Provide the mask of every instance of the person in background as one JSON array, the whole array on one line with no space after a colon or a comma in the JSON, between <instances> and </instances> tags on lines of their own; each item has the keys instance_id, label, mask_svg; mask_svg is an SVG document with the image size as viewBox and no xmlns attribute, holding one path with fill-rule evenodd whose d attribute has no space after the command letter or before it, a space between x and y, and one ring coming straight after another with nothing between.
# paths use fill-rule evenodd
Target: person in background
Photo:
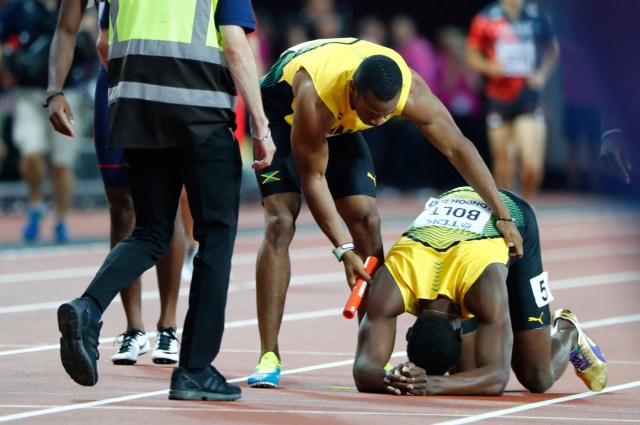
<instances>
[{"instance_id":1,"label":"person in background","mask_svg":"<svg viewBox=\"0 0 640 425\"><path fill-rule=\"evenodd\" d=\"M389 25L390 29L390 35L391 47L401 55L409 67L415 70L427 83L434 91L437 84L436 79L435 53L432 43L425 37L420 34L417 27L414 19L408 15L400 14L392 17Z\"/></svg>"},{"instance_id":2,"label":"person in background","mask_svg":"<svg viewBox=\"0 0 640 425\"><path fill-rule=\"evenodd\" d=\"M56 133L49 125L46 111L43 107L42 91L47 87L47 72L48 54L58 15L58 0L12 0L0 12L0 41L2 45L2 71L8 76L3 80L10 85L15 104L13 127L13 140L20 153L20 172L27 189L27 218L22 233L25 242L38 242L41 237L41 221L47 212L44 201L44 184L50 172L52 197L54 209L54 240L58 243L67 243L70 237L67 219L73 200L76 162L85 142L86 125L81 114L76 118L77 134L67 136ZM93 38L85 30L79 35L71 71L65 87L65 95L68 101L77 110L81 110L88 83L95 74L96 58Z\"/></svg>"},{"instance_id":3,"label":"person in background","mask_svg":"<svg viewBox=\"0 0 640 425\"><path fill-rule=\"evenodd\" d=\"M533 2L526 0L500 0L485 7L473 18L467 39L469 65L486 77L485 93L486 97L486 117L494 178L499 188L513 189L515 176L519 176L520 191L525 199L530 201L538 194L544 175L544 161L546 146L546 122L541 103L542 92L559 59L559 47L548 15Z\"/></svg>"},{"instance_id":4,"label":"person in background","mask_svg":"<svg viewBox=\"0 0 640 425\"><path fill-rule=\"evenodd\" d=\"M563 129L567 145L566 182L569 189L576 191L599 191L601 185L598 161L599 157L601 128L601 116L600 105L602 97L589 60L586 54L586 50L580 41L576 38L569 22L563 36L559 37L561 56L562 83L564 99ZM587 177L585 182L583 176Z\"/></svg>"},{"instance_id":5,"label":"person in background","mask_svg":"<svg viewBox=\"0 0 640 425\"><path fill-rule=\"evenodd\" d=\"M359 18L356 26L357 30L356 37L360 39L372 42L384 46L388 46L389 42L389 31L384 21L380 18L374 15L366 15Z\"/></svg>"},{"instance_id":6,"label":"person in background","mask_svg":"<svg viewBox=\"0 0 640 425\"><path fill-rule=\"evenodd\" d=\"M473 141L484 160L489 163L491 159L488 150L484 114L481 75L469 66L466 60L466 46L465 42L466 34L461 28L453 26L446 26L440 28L436 33L436 84L434 88L434 92L450 112L453 118L463 133ZM463 183L460 176L451 165L444 162L438 161L432 165L436 173L440 176L439 187L446 188L451 188Z\"/></svg>"},{"instance_id":7,"label":"person in background","mask_svg":"<svg viewBox=\"0 0 640 425\"><path fill-rule=\"evenodd\" d=\"M435 170L438 153L436 148L431 144L426 142L424 136L414 124L400 116L392 118L384 131L386 136L383 140L382 147L381 161L375 164L378 168L378 178L381 185L390 186L402 192L413 191L436 186L435 181L440 177ZM389 27L390 47L397 51L411 69L415 70L426 82L433 93L437 93L436 68L436 59L431 42L419 32L414 19L406 14L392 16ZM412 152L412 155L406 155L405 152ZM405 170L412 170L408 174Z\"/></svg>"},{"instance_id":8,"label":"person in background","mask_svg":"<svg viewBox=\"0 0 640 425\"><path fill-rule=\"evenodd\" d=\"M80 297L62 304L57 311L61 362L68 375L80 385L93 386L98 382L97 357L102 315L115 296L165 255L172 239L181 190L185 185L194 222L194 236L199 245L190 287L189 305L184 324L178 364L171 376L169 399L234 401L241 397L241 388L228 382L212 364L220 349L224 327L231 261L237 228L242 168L239 146L233 134L237 89L243 97L254 124L256 159L252 166L257 169L270 165L275 149L270 135L269 122L263 110L255 61L245 33L256 29L250 0L202 0L186 4L175 2L126 2L111 0L110 27L119 29L110 35L108 60L111 127L109 147L123 148L136 218L134 231L111 250L91 283ZM61 12L82 16L86 0ZM172 31L166 32L167 16L171 17ZM152 68L152 73L140 72Z\"/></svg>"},{"instance_id":9,"label":"person in background","mask_svg":"<svg viewBox=\"0 0 640 425\"><path fill-rule=\"evenodd\" d=\"M345 3L339 3L334 0L303 0L302 5L293 18L306 27L308 39L331 38L342 36L348 29L350 20L350 15Z\"/></svg>"},{"instance_id":10,"label":"person in background","mask_svg":"<svg viewBox=\"0 0 640 425\"><path fill-rule=\"evenodd\" d=\"M95 90L94 115L94 143L107 199L109 204L110 226L110 247L112 248L132 232L135 224L135 217L126 169L124 165L122 149L111 149L107 147L109 135L109 115L107 97L107 73L105 67L100 65ZM158 261L156 270L160 299L160 313L156 326L157 331L155 345L151 358L155 364L173 364L178 362L178 348L176 312L180 286L180 267L184 252L184 245L181 235L179 216L168 253ZM120 292L127 323L126 331L120 336L120 346L117 353L111 357L113 363L119 365L136 365L139 356L149 352L150 347L142 317L142 288L141 279L136 279L131 285ZM76 43L76 35L81 22L77 13L61 14L54 34L50 56L48 93L61 93L70 70L71 58L68 54ZM48 108L49 118L54 128L62 134L69 135L74 133L74 116L72 107L66 100L66 96L61 94L50 99ZM97 44L101 62L106 65L109 21L108 2L99 2L100 29ZM82 5L82 0L61 0L61 10L78 10Z\"/></svg>"},{"instance_id":11,"label":"person in background","mask_svg":"<svg viewBox=\"0 0 640 425\"><path fill-rule=\"evenodd\" d=\"M633 201L640 199L640 180L633 177L634 171L638 169L637 160L640 156L640 121L637 114L640 109L640 87L634 80L636 70L640 68L640 54L635 46L637 31L637 23L640 18L640 1L613 2L604 7L598 0L568 0L557 4L558 13L566 17L563 21L571 21L571 30L575 32L576 39L585 55L589 60L589 70L593 75L599 90L602 125L600 152L600 159L606 173L617 179L601 179L609 193L626 197Z\"/></svg>"}]
</instances>

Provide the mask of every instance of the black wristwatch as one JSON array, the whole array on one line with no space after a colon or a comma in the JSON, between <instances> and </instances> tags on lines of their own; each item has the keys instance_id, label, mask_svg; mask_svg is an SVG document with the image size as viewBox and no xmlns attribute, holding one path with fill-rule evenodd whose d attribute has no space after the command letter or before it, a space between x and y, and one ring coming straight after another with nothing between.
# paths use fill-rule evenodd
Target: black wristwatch
<instances>
[{"instance_id":1,"label":"black wristwatch","mask_svg":"<svg viewBox=\"0 0 640 425\"><path fill-rule=\"evenodd\" d=\"M333 249L332 252L336 257L339 262L341 262L343 256L347 251L355 249L355 245L351 242L347 243L345 243Z\"/></svg>"}]
</instances>

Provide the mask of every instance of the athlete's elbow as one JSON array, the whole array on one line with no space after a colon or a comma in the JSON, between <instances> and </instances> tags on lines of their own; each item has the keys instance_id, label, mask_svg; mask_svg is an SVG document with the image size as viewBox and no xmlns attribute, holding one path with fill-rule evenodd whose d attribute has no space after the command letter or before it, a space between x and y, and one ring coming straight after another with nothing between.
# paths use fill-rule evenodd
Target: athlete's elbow
<instances>
[{"instance_id":1,"label":"athlete's elbow","mask_svg":"<svg viewBox=\"0 0 640 425\"><path fill-rule=\"evenodd\" d=\"M494 382L488 386L487 385L486 391L484 395L491 396L499 396L503 395L507 385L510 378L510 374L509 369L505 371L496 371L494 378Z\"/></svg>"},{"instance_id":2,"label":"athlete's elbow","mask_svg":"<svg viewBox=\"0 0 640 425\"><path fill-rule=\"evenodd\" d=\"M353 370L353 374L354 382L358 391L364 393L377 393L384 392L385 387L382 379L378 379L378 376L373 376L367 368L354 364Z\"/></svg>"},{"instance_id":3,"label":"athlete's elbow","mask_svg":"<svg viewBox=\"0 0 640 425\"><path fill-rule=\"evenodd\" d=\"M484 379L477 383L476 390L473 395L480 396L499 396L503 395L509 380L510 376L509 370L494 370L486 375Z\"/></svg>"}]
</instances>

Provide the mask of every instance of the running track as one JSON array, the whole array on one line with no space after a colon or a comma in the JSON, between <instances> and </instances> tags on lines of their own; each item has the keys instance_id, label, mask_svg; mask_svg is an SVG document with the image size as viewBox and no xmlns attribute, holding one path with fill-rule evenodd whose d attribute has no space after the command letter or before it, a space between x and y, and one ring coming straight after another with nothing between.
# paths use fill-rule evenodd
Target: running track
<instances>
[{"instance_id":1,"label":"running track","mask_svg":"<svg viewBox=\"0 0 640 425\"><path fill-rule=\"evenodd\" d=\"M525 423L597 424L640 423L640 209L617 201L556 194L543 196L536 205L541 232L544 261L555 299L551 308L571 308L606 353L609 365L609 386L600 394L590 393L570 368L546 395L529 394L512 378L503 397L419 397L361 394L355 390L350 371L356 342L356 322L342 318L341 311L348 294L341 265L331 256L329 244L304 209L292 249L293 274L279 343L285 367L278 390L247 388L245 381L259 358L259 341L255 316L255 256L261 239L262 215L260 205L244 204L241 210L241 225L236 245L222 351L214 363L228 379L241 385L244 395L239 401L226 403L170 401L167 397L171 366L154 366L148 355L142 356L136 366L113 366L108 359L115 351L114 338L125 329L124 315L118 299L106 312L101 336L98 385L86 389L69 380L59 361L56 310L59 304L81 294L106 254L107 215L103 212L75 213L72 229L81 242L62 247L47 245L28 247L10 241L18 239L21 217L0 217L0 320L3 325L0 337L0 421L45 424L145 422L156 425L180 423L333 424L386 424L399 421L404 424ZM421 209L428 196L410 197L382 194L379 201L386 250ZM158 300L154 271L148 271L143 278L145 324L153 343ZM404 358L402 337L413 318L402 316L393 361ZM185 312L189 282L183 282L178 314L181 322Z\"/></svg>"}]
</instances>

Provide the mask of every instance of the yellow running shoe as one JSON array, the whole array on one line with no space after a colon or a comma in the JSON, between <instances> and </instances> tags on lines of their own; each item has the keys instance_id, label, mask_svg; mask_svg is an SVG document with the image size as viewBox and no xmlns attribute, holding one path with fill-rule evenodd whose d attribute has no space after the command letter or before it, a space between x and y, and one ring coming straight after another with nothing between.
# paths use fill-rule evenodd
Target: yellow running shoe
<instances>
[{"instance_id":1,"label":"yellow running shoe","mask_svg":"<svg viewBox=\"0 0 640 425\"><path fill-rule=\"evenodd\" d=\"M260 363L256 366L255 371L247 380L248 385L254 388L277 388L279 383L279 378L282 368L282 364L274 352L266 352L261 358Z\"/></svg>"},{"instance_id":2,"label":"yellow running shoe","mask_svg":"<svg viewBox=\"0 0 640 425\"><path fill-rule=\"evenodd\" d=\"M573 324L578 331L578 345L570 354L569 361L573 364L576 374L587 386L591 391L600 392L606 386L607 380L607 364L604 354L595 342L588 337L580 325L576 316L570 311L566 309L559 309L554 312L552 319L554 326L559 319L566 320Z\"/></svg>"}]
</instances>

